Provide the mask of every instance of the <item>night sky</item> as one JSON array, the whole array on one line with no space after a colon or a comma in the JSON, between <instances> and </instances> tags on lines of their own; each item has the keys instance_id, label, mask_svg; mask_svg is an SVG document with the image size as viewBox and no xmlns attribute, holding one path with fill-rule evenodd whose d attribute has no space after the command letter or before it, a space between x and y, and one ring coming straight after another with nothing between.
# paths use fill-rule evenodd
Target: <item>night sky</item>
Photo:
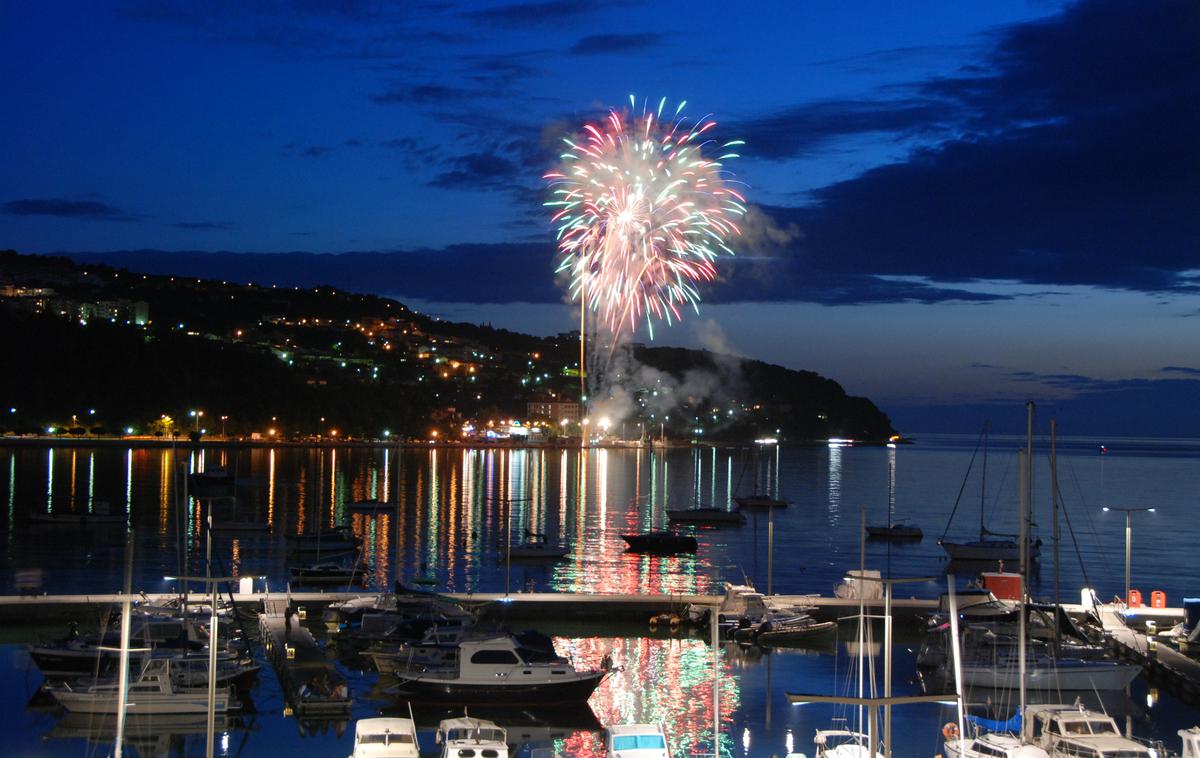
<instances>
[{"instance_id":1,"label":"night sky","mask_svg":"<svg viewBox=\"0 0 1200 758\"><path fill-rule=\"evenodd\" d=\"M995 412L1017 416L1028 397L1062 418L1067 433L1200 435L1200 2L970 2L738 3L582 2L474 3L283 0L252 2L31 3L0 0L0 145L0 248L104 260L137 269L291 285L327 283L396 297L428 313L545 334L573 329L574 315L553 275L554 241L542 175L555 164L563 136L637 97L678 102L696 119L711 113L721 137L747 141L732 167L753 207L735 257L720 262L722 280L704 290L702 312L655 334L656 342L716 348L823 374L876 401L902 429L970 431Z\"/></svg>"}]
</instances>

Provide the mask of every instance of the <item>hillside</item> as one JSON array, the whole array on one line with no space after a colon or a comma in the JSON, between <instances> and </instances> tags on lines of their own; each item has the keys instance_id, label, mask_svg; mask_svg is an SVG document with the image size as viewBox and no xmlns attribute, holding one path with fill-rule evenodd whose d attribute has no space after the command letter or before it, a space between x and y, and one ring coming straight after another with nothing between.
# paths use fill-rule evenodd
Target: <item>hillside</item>
<instances>
[{"instance_id":1,"label":"hillside","mask_svg":"<svg viewBox=\"0 0 1200 758\"><path fill-rule=\"evenodd\" d=\"M532 419L530 402L569 404L578 399L578 334L544 338L468 324L449 323L417 313L393 300L323 287L289 289L139 273L8 251L0 254L0 346L10 370L0 374L0 400L10 411L0 422L0 429L27 431L181 433L204 429L211 435L275 434L279 438L330 436L378 437L385 435L460 437L463 428L500 428L513 419L542 424L549 436L573 433L556 418ZM628 400L612 426L655 428L674 436L737 441L776 431L791 441L839 436L881 440L894 433L888 420L868 399L848 397L838 384L815 374L701 351L638 346L624 360L631 361L623 375L591 377L594 408Z\"/></svg>"}]
</instances>

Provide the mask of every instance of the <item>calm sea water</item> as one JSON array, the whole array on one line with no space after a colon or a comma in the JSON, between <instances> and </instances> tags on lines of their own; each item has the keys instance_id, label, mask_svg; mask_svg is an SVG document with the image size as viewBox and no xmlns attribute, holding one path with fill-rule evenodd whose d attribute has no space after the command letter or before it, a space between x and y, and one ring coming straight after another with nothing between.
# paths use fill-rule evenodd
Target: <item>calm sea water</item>
<instances>
[{"instance_id":1,"label":"calm sea water","mask_svg":"<svg viewBox=\"0 0 1200 758\"><path fill-rule=\"evenodd\" d=\"M699 593L719 591L721 580L749 580L780 593L828 593L845 571L859 566L861 509L871 524L897 519L922 526L926 539L913 545L866 544L866 564L895 576L941 576L948 568L936 538L973 539L982 519L993 532L1016 532L1019 439L993 437L985 458L974 437L942 436L899 447L631 450L580 450L303 448L199 451L130 448L0 448L0 586L11 587L17 570L42 568L49 592L110 592L119 588L124 564L124 527L78 530L35 525L30 514L105 510L126 513L136 535L135 585L150 592L170 589L163 576L203 571L205 515L271 524L270 533L219 534L214 545L218 571L265 577L272 588L282 588L288 572L287 537L348 524L363 538L372 586L422 579L448 591L513 591ZM1124 579L1124 515L1100 507L1156 507L1156 512L1134 514L1132 576L1144 595L1163 589L1172 605L1200 590L1194 559L1200 524L1193 514L1200 489L1200 440L1072 439L1058 441L1057 474L1064 512L1058 576L1064 600L1076 600L1085 581L1104 598L1122 594ZM603 685L589 704L598 722L657 721L667 725L678 753L711 752L711 651L703 641L586 634L548 621L547 631L559 634L560 651L592 664L611 651L626 670ZM741 756L783 755L789 747L812 754L812 733L838 714L835 706L787 706L786 691L846 693L851 657L841 643L823 649L762 654L723 648L719 665L723 752ZM18 645L8 645L0 658L0 714L16 728L20 756L106 753L56 713L29 706L40 679ZM754 515L741 527L697 530L698 554L667 558L627 555L620 534L666 526L666 509L698 504L732 508L732 496L756 491L780 495L793 503L784 511ZM252 696L260 713L228 731L220 743L226 755L348 755L351 734L305 729L280 715L282 700L272 674L266 670ZM1200 713L1153 693L1139 680L1128 697L1104 705L1129 717L1134 733L1172 737L1175 729L1200 722ZM1054 594L1050 473L1046 441L1038 440L1034 458L1035 528L1046 544L1031 591L1047 598ZM932 704L896 712L897 755L930 755L940 750L936 733L951 711ZM584 756L600 750L600 739L577 714L532 715L515 726L538 738L558 737L563 751ZM530 531L545 533L571 546L571 559L555 566L504 566L505 545ZM182 473L216 467L237 471L236 501L185 499ZM203 752L203 725L198 731L181 726L166 746L147 740L142 750L175 755ZM917 692L910 639L897 646L895 690ZM356 718L376 713L383 703L370 701L375 677L355 674ZM363 516L346 507L358 499L394 500L401 493L396 513ZM903 595L934 597L945 587L943 581L904 586ZM949 567L966 579L974 567ZM103 743L102 724L89 732Z\"/></svg>"}]
</instances>

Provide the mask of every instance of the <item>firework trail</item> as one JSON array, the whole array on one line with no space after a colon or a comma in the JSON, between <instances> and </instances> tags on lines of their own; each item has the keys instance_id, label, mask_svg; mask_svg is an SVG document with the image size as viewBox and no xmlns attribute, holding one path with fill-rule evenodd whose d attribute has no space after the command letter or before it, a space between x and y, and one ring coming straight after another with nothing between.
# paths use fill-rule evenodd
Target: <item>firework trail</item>
<instances>
[{"instance_id":1,"label":"firework trail","mask_svg":"<svg viewBox=\"0 0 1200 758\"><path fill-rule=\"evenodd\" d=\"M729 186L732 181L722 162L738 156L728 149L744 143L739 140L719 144L707 135L717 123L706 117L691 124L681 115L685 102L664 120L665 98L654 111L643 104L640 115L632 114L637 104L631 95L631 113L625 114L612 110L601 124L585 124L580 138L563 138L569 149L561 155L561 166L545 175L554 195L546 205L555 210L559 255L557 271L569 273L572 300L582 299L616 338L624 328L634 331L643 317L653 338L654 320L677 321L686 305L698 311L699 283L716 279L715 260L723 254L733 255L727 240L741 232L735 221L747 211L743 196ZM705 157L705 151L722 153L716 158Z\"/></svg>"}]
</instances>

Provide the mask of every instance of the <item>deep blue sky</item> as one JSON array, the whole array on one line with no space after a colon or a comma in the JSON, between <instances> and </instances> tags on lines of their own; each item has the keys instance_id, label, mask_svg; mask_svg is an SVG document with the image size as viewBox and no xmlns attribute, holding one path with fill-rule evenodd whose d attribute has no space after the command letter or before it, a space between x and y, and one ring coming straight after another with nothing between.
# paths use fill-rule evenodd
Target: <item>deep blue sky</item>
<instances>
[{"instance_id":1,"label":"deep blue sky","mask_svg":"<svg viewBox=\"0 0 1200 758\"><path fill-rule=\"evenodd\" d=\"M821 373L876 401L906 429L975 428L991 403L1012 409L1031 396L1077 423L1076 431L1194 434L1200 421L1200 9L1196 2L660 3L656 2L396 3L357 1L34 3L0 0L0 146L0 245L24 252L123 253L110 259L134 268L231 276L290 285L326 282L398 297L429 312L542 333L569 330L574 320L552 275L553 242L541 176L554 162L560 137L631 94L686 101L691 115L714 114L721 135L748 143L732 168L747 185L754 217L698 316L655 335L664 344L706 345ZM313 258L286 253L357 254Z\"/></svg>"}]
</instances>

